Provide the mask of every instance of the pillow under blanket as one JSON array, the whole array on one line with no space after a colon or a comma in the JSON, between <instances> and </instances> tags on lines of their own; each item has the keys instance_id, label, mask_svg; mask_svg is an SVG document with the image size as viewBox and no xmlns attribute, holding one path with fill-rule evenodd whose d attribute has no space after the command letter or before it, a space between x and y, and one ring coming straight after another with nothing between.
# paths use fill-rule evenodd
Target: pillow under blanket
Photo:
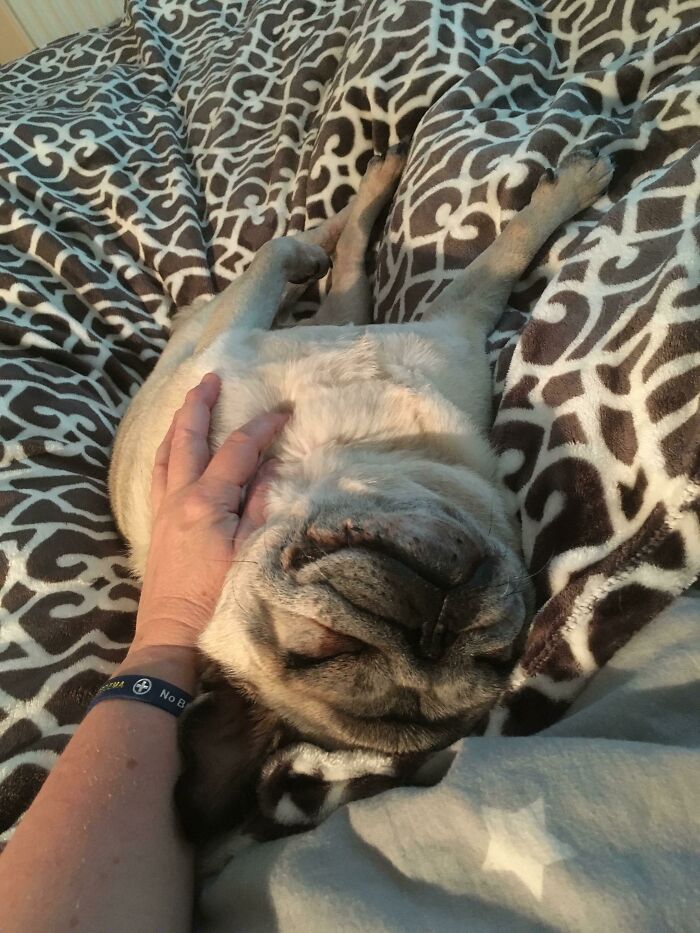
<instances>
[{"instance_id":1,"label":"pillow under blanket","mask_svg":"<svg viewBox=\"0 0 700 933\"><path fill-rule=\"evenodd\" d=\"M303 228L343 207L373 153L406 136L413 139L407 170L372 255L377 320L409 320L491 241L528 197L542 171L579 143L595 144L612 156L617 169L607 197L556 233L517 288L493 338L494 429L503 477L521 514L525 554L537 589L539 610L522 660L507 694L484 727L491 733L528 734L552 723L610 655L692 581L700 569L699 419L700 321L697 201L700 191L699 28L693 7L677 0L650 9L645 0L545 4L436 0L240 0L228 3L181 0L131 0L123 22L34 52L0 71L0 756L0 841L27 807L98 687L129 644L137 598L108 509L106 479L111 439L128 399L155 364L176 309L224 288L268 238ZM320 750L304 747L269 765L260 803L273 817L288 774L305 775L304 824L313 823L338 802L405 779L401 763L347 759L342 791L328 796Z\"/></svg>"}]
</instances>

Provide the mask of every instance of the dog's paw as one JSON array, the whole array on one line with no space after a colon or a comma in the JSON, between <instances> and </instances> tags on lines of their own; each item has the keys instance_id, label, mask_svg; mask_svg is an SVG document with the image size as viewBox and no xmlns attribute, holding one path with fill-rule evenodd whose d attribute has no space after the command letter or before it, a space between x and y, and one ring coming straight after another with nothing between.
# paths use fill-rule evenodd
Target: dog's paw
<instances>
[{"instance_id":1,"label":"dog's paw","mask_svg":"<svg viewBox=\"0 0 700 933\"><path fill-rule=\"evenodd\" d=\"M277 238L268 242L258 251L259 261L268 260L273 265L280 263L284 272L286 280L292 284L302 284L320 279L327 274L332 265L330 257L322 247L314 243L309 242L301 235Z\"/></svg>"},{"instance_id":2,"label":"dog's paw","mask_svg":"<svg viewBox=\"0 0 700 933\"><path fill-rule=\"evenodd\" d=\"M378 192L383 191L393 192L397 185L405 166L409 147L407 142L402 141L392 146L383 155L376 155L371 158L361 184L364 187L369 187Z\"/></svg>"},{"instance_id":3,"label":"dog's paw","mask_svg":"<svg viewBox=\"0 0 700 933\"><path fill-rule=\"evenodd\" d=\"M568 213L576 213L592 205L607 188L613 175L614 168L611 158L605 154L601 156L591 149L579 148L573 150L564 158L555 171L547 168L540 179L532 200L555 198L565 205Z\"/></svg>"},{"instance_id":4,"label":"dog's paw","mask_svg":"<svg viewBox=\"0 0 700 933\"><path fill-rule=\"evenodd\" d=\"M329 255L319 246L312 244L300 243L298 252L290 266L287 277L290 284L302 284L323 278L332 266L332 261Z\"/></svg>"}]
</instances>

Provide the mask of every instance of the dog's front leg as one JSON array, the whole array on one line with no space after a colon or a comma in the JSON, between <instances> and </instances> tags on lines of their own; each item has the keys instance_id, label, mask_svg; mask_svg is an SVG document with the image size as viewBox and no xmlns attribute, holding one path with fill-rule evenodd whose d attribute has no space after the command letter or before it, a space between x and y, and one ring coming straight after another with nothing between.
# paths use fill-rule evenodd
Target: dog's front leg
<instances>
[{"instance_id":1,"label":"dog's front leg","mask_svg":"<svg viewBox=\"0 0 700 933\"><path fill-rule=\"evenodd\" d=\"M128 409L115 439L109 478L111 500L120 528L127 528L125 514L129 507L133 463L138 461L143 432L160 431L152 426L162 421L164 395L179 366L207 347L222 333L232 327L269 329L284 297L310 281L326 274L330 266L330 254L334 249L349 213L348 207L314 228L301 234L269 241L259 250L247 270L217 297L181 311L176 319L172 335L153 370Z\"/></svg>"},{"instance_id":2,"label":"dog's front leg","mask_svg":"<svg viewBox=\"0 0 700 933\"><path fill-rule=\"evenodd\" d=\"M428 307L423 317L426 321L445 315L459 315L468 333L483 341L499 318L516 283L526 270L538 251L557 228L596 200L606 188L612 175L612 164L607 157L599 157L589 150L574 150L563 160L556 173L550 172L542 176L530 202L511 219L504 230L488 248L452 281Z\"/></svg>"},{"instance_id":3,"label":"dog's front leg","mask_svg":"<svg viewBox=\"0 0 700 933\"><path fill-rule=\"evenodd\" d=\"M298 236L275 238L262 246L245 272L219 295L197 312L200 333L194 352L206 349L219 334L233 326L251 329L269 329L290 287L311 282L326 275L330 266L329 255L320 245L307 242Z\"/></svg>"}]
</instances>

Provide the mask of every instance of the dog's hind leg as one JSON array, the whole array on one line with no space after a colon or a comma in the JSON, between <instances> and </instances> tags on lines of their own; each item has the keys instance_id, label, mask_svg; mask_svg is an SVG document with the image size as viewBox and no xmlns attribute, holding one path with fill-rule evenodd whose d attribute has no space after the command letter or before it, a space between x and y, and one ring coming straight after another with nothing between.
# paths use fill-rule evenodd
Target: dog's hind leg
<instances>
[{"instance_id":1,"label":"dog's hind leg","mask_svg":"<svg viewBox=\"0 0 700 933\"><path fill-rule=\"evenodd\" d=\"M370 284L365 269L366 256L373 227L383 209L390 200L395 190L406 162L407 145L400 143L389 148L385 156L376 156L371 160L363 177L357 194L351 203L347 221L339 238L333 263L331 289L315 316L301 323L314 325L333 324L340 325L350 323L358 325L371 323L372 317Z\"/></svg>"},{"instance_id":2,"label":"dog's hind leg","mask_svg":"<svg viewBox=\"0 0 700 933\"><path fill-rule=\"evenodd\" d=\"M614 169L608 157L598 157L590 151L577 149L564 159L554 174L550 171L542 176L529 204L510 220L504 230L485 251L454 279L427 308L422 320L430 320L440 316L459 314L471 336L484 340L498 320L516 283L526 270L539 249L559 226L593 203L606 190Z\"/></svg>"}]
</instances>

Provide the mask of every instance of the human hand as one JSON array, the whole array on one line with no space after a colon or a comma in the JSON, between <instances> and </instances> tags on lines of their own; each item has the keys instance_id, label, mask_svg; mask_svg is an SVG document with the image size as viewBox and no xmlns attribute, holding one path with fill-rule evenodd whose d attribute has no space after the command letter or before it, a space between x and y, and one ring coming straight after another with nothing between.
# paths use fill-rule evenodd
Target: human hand
<instances>
[{"instance_id":1,"label":"human hand","mask_svg":"<svg viewBox=\"0 0 700 933\"><path fill-rule=\"evenodd\" d=\"M264 504L275 461L268 461L258 470L260 455L287 421L288 414L270 413L258 416L229 436L212 458L207 443L211 412L219 394L221 382L212 372L189 392L156 454L151 487L153 527L131 653L150 646L194 648L198 637L211 618L226 576L244 540L264 522ZM243 513L239 515L243 488L250 480Z\"/></svg>"}]
</instances>

